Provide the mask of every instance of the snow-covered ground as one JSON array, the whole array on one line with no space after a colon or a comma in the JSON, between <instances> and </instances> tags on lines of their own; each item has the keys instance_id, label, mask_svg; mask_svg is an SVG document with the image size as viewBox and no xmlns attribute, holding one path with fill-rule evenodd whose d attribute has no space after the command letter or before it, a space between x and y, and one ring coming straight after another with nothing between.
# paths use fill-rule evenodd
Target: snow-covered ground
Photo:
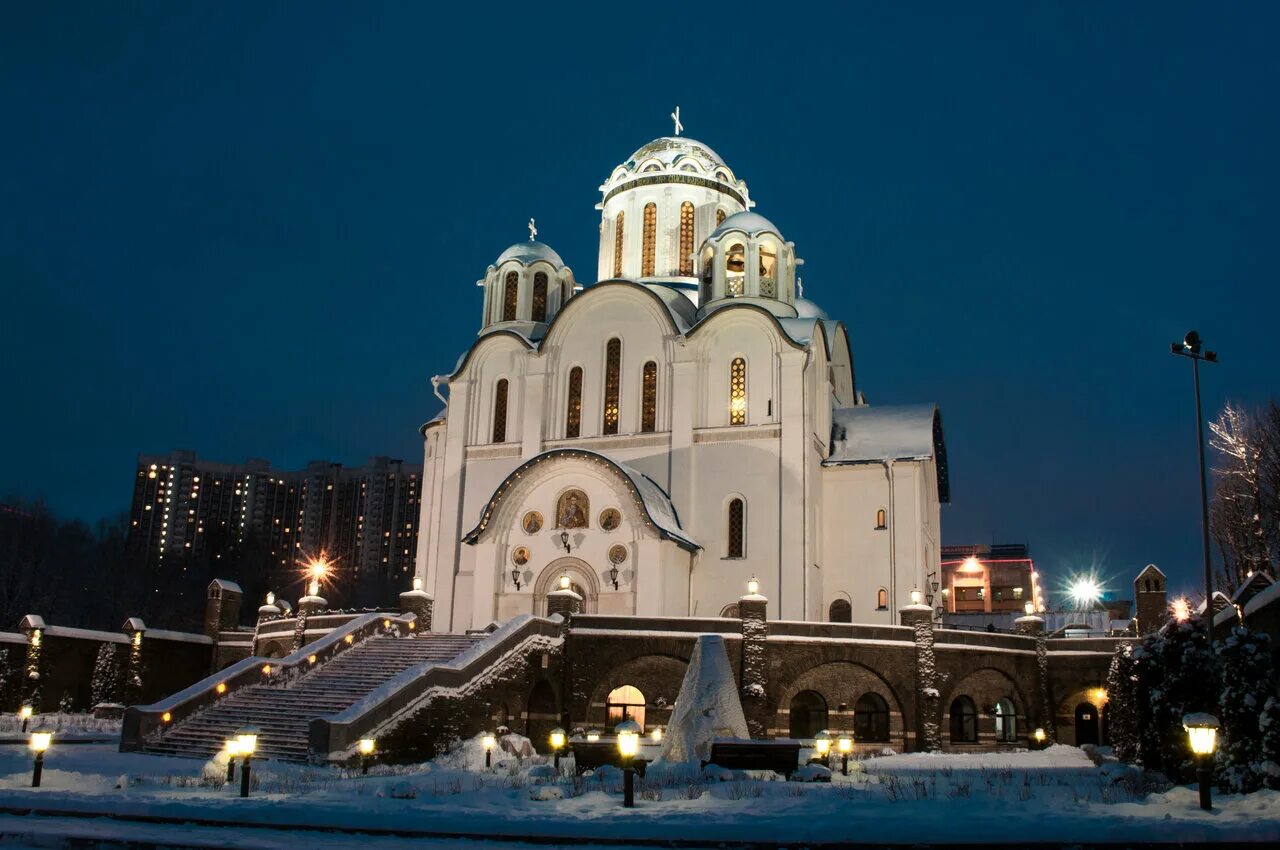
<instances>
[{"instance_id":1,"label":"snow-covered ground","mask_svg":"<svg viewBox=\"0 0 1280 850\"><path fill-rule=\"evenodd\" d=\"M1096 766L1078 749L1058 746L1042 752L970 755L891 755L855 763L848 778L836 769L831 783L791 783L724 772L721 782L685 768L654 769L638 784L635 809L621 807L621 774L610 768L589 777L556 776L540 759L517 761L503 754L489 772L476 742L434 762L410 767L376 767L369 777L328 768L256 763L254 795L244 801L221 783L224 765L116 752L112 747L88 744L59 748L56 743L47 758L42 789L31 789L29 754L15 747L0 747L0 810L37 807L44 812L103 812L118 817L168 817L235 824L234 834L212 826L174 825L0 816L0 834L63 834L93 828L95 835L128 835L130 830L171 830L174 843L232 847L273 847L302 840L319 848L363 845L400 847L401 838L275 832L251 827L328 826L376 832L391 829L487 838L552 836L647 840L798 842L1058 842L1165 841L1196 842L1245 841L1280 842L1280 792L1264 792L1241 797L1215 795L1215 811L1201 812L1193 787L1147 793L1141 772L1112 763Z\"/></svg>"}]
</instances>

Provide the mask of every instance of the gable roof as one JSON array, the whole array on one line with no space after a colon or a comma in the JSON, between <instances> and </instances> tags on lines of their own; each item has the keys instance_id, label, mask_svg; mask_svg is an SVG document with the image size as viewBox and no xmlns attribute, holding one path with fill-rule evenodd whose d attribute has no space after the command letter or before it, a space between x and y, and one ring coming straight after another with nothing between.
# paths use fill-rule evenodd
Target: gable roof
<instances>
[{"instance_id":1,"label":"gable roof","mask_svg":"<svg viewBox=\"0 0 1280 850\"><path fill-rule=\"evenodd\" d=\"M940 502L949 503L949 479L940 413L936 405L930 404L873 407L868 405L832 410L831 454L822 464L828 466L876 463L893 460L935 460Z\"/></svg>"}]
</instances>

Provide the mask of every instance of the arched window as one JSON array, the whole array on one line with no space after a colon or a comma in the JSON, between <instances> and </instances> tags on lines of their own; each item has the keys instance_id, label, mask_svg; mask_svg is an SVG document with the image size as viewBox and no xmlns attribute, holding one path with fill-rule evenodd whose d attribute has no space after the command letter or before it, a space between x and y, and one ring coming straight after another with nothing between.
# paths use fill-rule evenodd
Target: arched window
<instances>
[{"instance_id":1,"label":"arched window","mask_svg":"<svg viewBox=\"0 0 1280 850\"><path fill-rule=\"evenodd\" d=\"M995 703L995 718L996 740L1005 743L1016 742L1017 738L1016 723L1016 712L1010 699L1002 698Z\"/></svg>"},{"instance_id":2,"label":"arched window","mask_svg":"<svg viewBox=\"0 0 1280 850\"><path fill-rule=\"evenodd\" d=\"M969 696L961 695L952 702L950 709L950 742L955 743L974 743L978 740L977 735L977 716L975 704Z\"/></svg>"},{"instance_id":3,"label":"arched window","mask_svg":"<svg viewBox=\"0 0 1280 850\"><path fill-rule=\"evenodd\" d=\"M742 297L745 293L745 247L740 243L735 243L729 247L726 253L726 297Z\"/></svg>"},{"instance_id":4,"label":"arched window","mask_svg":"<svg viewBox=\"0 0 1280 850\"><path fill-rule=\"evenodd\" d=\"M871 742L889 742L889 710L886 701L876 693L868 692L860 697L855 705L854 726L854 737L856 741Z\"/></svg>"},{"instance_id":5,"label":"arched window","mask_svg":"<svg viewBox=\"0 0 1280 850\"><path fill-rule=\"evenodd\" d=\"M876 515L876 523L875 528L878 530L883 530L887 528L887 514L885 509L882 508L877 510Z\"/></svg>"},{"instance_id":6,"label":"arched window","mask_svg":"<svg viewBox=\"0 0 1280 850\"><path fill-rule=\"evenodd\" d=\"M508 399L508 382L505 378L498 381L495 388L492 430L492 443L502 443L506 441L506 434Z\"/></svg>"},{"instance_id":7,"label":"arched window","mask_svg":"<svg viewBox=\"0 0 1280 850\"><path fill-rule=\"evenodd\" d=\"M657 377L657 364L653 361L649 361L644 364L642 375L642 395L641 426L639 430L643 433L656 431Z\"/></svg>"},{"instance_id":8,"label":"arched window","mask_svg":"<svg viewBox=\"0 0 1280 850\"><path fill-rule=\"evenodd\" d=\"M680 210L679 271L680 275L691 275L693 271L693 262L692 257L694 250L694 205L687 201L681 204Z\"/></svg>"},{"instance_id":9,"label":"arched window","mask_svg":"<svg viewBox=\"0 0 1280 850\"><path fill-rule=\"evenodd\" d=\"M581 367L575 366L569 371L567 392L566 427L565 438L575 438L580 436L581 420L583 373Z\"/></svg>"},{"instance_id":10,"label":"arched window","mask_svg":"<svg viewBox=\"0 0 1280 850\"><path fill-rule=\"evenodd\" d=\"M759 285L761 297L777 297L777 278L776 274L777 262L777 255L775 246L771 243L766 242L759 245Z\"/></svg>"},{"instance_id":11,"label":"arched window","mask_svg":"<svg viewBox=\"0 0 1280 850\"><path fill-rule=\"evenodd\" d=\"M606 348L603 420L602 434L613 435L618 434L619 422L620 373L621 341L617 338L613 338L608 341Z\"/></svg>"},{"instance_id":12,"label":"arched window","mask_svg":"<svg viewBox=\"0 0 1280 850\"><path fill-rule=\"evenodd\" d=\"M720 617L725 618L732 618L736 619L740 618L740 611L738 603L731 603L723 608L720 614Z\"/></svg>"},{"instance_id":13,"label":"arched window","mask_svg":"<svg viewBox=\"0 0 1280 850\"><path fill-rule=\"evenodd\" d=\"M821 694L811 690L799 691L791 700L789 708L789 733L791 738L806 739L815 737L818 732L826 729L828 720L827 702Z\"/></svg>"},{"instance_id":14,"label":"arched window","mask_svg":"<svg viewBox=\"0 0 1280 850\"><path fill-rule=\"evenodd\" d=\"M701 261L701 284L700 297L702 304L713 298L713 284L714 272L713 268L714 252L710 246L703 250Z\"/></svg>"},{"instance_id":15,"label":"arched window","mask_svg":"<svg viewBox=\"0 0 1280 850\"><path fill-rule=\"evenodd\" d=\"M647 277L655 275L656 218L656 203L649 203L643 209L642 262L641 277Z\"/></svg>"},{"instance_id":16,"label":"arched window","mask_svg":"<svg viewBox=\"0 0 1280 850\"><path fill-rule=\"evenodd\" d=\"M624 226L624 213L620 211L616 216L615 231L614 262L614 268L613 277L618 278L622 277L623 267L623 248Z\"/></svg>"},{"instance_id":17,"label":"arched window","mask_svg":"<svg viewBox=\"0 0 1280 850\"><path fill-rule=\"evenodd\" d=\"M887 589L884 588L880 588L877 593L877 610L888 610L888 604Z\"/></svg>"},{"instance_id":18,"label":"arched window","mask_svg":"<svg viewBox=\"0 0 1280 850\"><path fill-rule=\"evenodd\" d=\"M512 271L505 276L502 321L514 321L516 317L518 290L518 272Z\"/></svg>"},{"instance_id":19,"label":"arched window","mask_svg":"<svg viewBox=\"0 0 1280 850\"><path fill-rule=\"evenodd\" d=\"M716 213L716 225L718 226L723 223L726 217L726 211L723 209L718 209Z\"/></svg>"},{"instance_id":20,"label":"arched window","mask_svg":"<svg viewBox=\"0 0 1280 850\"><path fill-rule=\"evenodd\" d=\"M744 558L745 546L745 502L739 498L734 498L729 502L727 517L727 538L726 553L729 558Z\"/></svg>"},{"instance_id":21,"label":"arched window","mask_svg":"<svg viewBox=\"0 0 1280 850\"><path fill-rule=\"evenodd\" d=\"M631 720L640 725L643 732L645 717L645 698L639 689L631 685L623 685L609 692L606 701L607 723L610 728L626 720Z\"/></svg>"},{"instance_id":22,"label":"arched window","mask_svg":"<svg viewBox=\"0 0 1280 850\"><path fill-rule=\"evenodd\" d=\"M852 613L850 601L840 598L833 601L829 607L829 622L838 623L852 623Z\"/></svg>"},{"instance_id":23,"label":"arched window","mask_svg":"<svg viewBox=\"0 0 1280 850\"><path fill-rule=\"evenodd\" d=\"M745 360L740 357L734 359L731 363L730 374L729 425L745 425L747 420L747 377Z\"/></svg>"},{"instance_id":24,"label":"arched window","mask_svg":"<svg viewBox=\"0 0 1280 850\"><path fill-rule=\"evenodd\" d=\"M547 294L548 278L546 272L536 272L534 279L532 298L532 321L542 322L546 321L547 307Z\"/></svg>"}]
</instances>

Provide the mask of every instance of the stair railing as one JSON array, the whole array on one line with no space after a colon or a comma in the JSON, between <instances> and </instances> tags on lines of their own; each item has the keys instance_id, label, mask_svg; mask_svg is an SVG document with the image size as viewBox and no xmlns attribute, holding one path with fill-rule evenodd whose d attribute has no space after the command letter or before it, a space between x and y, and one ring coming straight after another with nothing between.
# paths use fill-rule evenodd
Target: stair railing
<instances>
[{"instance_id":1,"label":"stair railing","mask_svg":"<svg viewBox=\"0 0 1280 850\"><path fill-rule=\"evenodd\" d=\"M243 688L255 685L287 683L364 640L393 628L399 634L409 634L416 615L370 612L356 618L287 656L275 659L253 656L235 663L190 686L155 703L128 707L123 718L120 751L135 751L143 749L148 738L163 737L164 731Z\"/></svg>"},{"instance_id":2,"label":"stair railing","mask_svg":"<svg viewBox=\"0 0 1280 850\"><path fill-rule=\"evenodd\" d=\"M415 707L440 690L463 691L483 674L499 666L507 655L532 649L531 644L540 644L550 648L563 639L564 621L558 614L549 619L526 614L512 619L452 659L427 661L409 668L389 679L358 702L338 713L312 719L308 728L312 762L344 760L359 740L392 728ZM443 639L448 635L432 635Z\"/></svg>"}]
</instances>

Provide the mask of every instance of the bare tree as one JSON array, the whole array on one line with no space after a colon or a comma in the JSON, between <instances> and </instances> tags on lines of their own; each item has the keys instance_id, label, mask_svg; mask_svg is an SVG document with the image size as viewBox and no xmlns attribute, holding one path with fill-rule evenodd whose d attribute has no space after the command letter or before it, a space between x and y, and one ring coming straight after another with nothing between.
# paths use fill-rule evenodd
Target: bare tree
<instances>
[{"instance_id":1,"label":"bare tree","mask_svg":"<svg viewBox=\"0 0 1280 850\"><path fill-rule=\"evenodd\" d=\"M1224 560L1218 582L1229 591L1237 587L1254 571L1264 571L1274 576L1280 542L1280 407L1273 401L1268 408L1253 415L1237 405L1228 403L1216 421L1210 424L1210 445L1217 452L1218 461L1214 468L1214 494L1211 509L1211 531Z\"/></svg>"}]
</instances>

